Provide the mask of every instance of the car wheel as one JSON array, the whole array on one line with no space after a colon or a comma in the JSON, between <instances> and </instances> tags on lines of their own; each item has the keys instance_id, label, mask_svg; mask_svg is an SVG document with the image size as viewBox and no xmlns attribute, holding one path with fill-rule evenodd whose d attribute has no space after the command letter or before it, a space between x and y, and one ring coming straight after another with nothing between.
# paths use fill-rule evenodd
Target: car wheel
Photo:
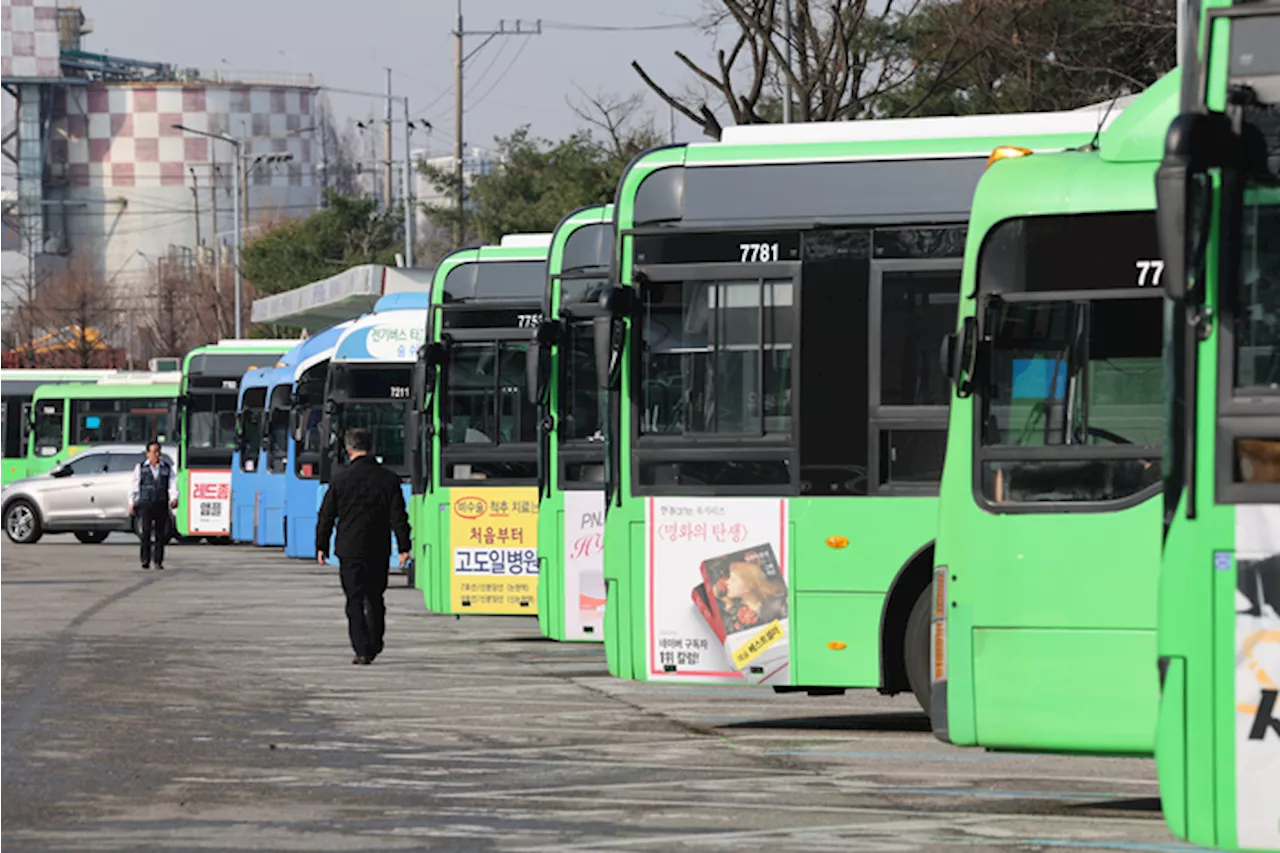
<instances>
[{"instance_id":1,"label":"car wheel","mask_svg":"<svg viewBox=\"0 0 1280 853\"><path fill-rule=\"evenodd\" d=\"M97 544L102 542L109 536L109 531L91 530L83 530L79 531L75 531L74 534L78 541L84 544Z\"/></svg>"},{"instance_id":2,"label":"car wheel","mask_svg":"<svg viewBox=\"0 0 1280 853\"><path fill-rule=\"evenodd\" d=\"M38 511L32 503L25 499L16 499L4 510L4 525L6 534L11 541L17 544L34 544L42 537L43 533L41 520Z\"/></svg>"},{"instance_id":3,"label":"car wheel","mask_svg":"<svg viewBox=\"0 0 1280 853\"><path fill-rule=\"evenodd\" d=\"M927 715L931 712L931 691L929 635L930 623L930 609L932 586L922 592L911 610L905 629L904 648L906 674L910 688Z\"/></svg>"}]
</instances>

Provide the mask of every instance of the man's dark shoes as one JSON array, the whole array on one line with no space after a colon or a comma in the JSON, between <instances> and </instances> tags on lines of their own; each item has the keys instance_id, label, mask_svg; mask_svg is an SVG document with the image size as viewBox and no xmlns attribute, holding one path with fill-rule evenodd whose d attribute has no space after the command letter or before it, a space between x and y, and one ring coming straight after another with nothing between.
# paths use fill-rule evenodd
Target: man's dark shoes
<instances>
[{"instance_id":1,"label":"man's dark shoes","mask_svg":"<svg viewBox=\"0 0 1280 853\"><path fill-rule=\"evenodd\" d=\"M365 656L356 656L351 660L352 664L364 665L368 665L372 663L372 658Z\"/></svg>"},{"instance_id":2,"label":"man's dark shoes","mask_svg":"<svg viewBox=\"0 0 1280 853\"><path fill-rule=\"evenodd\" d=\"M141 569L144 570L149 570L150 568L150 563L144 562L141 565Z\"/></svg>"},{"instance_id":3,"label":"man's dark shoes","mask_svg":"<svg viewBox=\"0 0 1280 853\"><path fill-rule=\"evenodd\" d=\"M162 563L157 563L155 567L157 569L155 570L163 571L165 567Z\"/></svg>"}]
</instances>

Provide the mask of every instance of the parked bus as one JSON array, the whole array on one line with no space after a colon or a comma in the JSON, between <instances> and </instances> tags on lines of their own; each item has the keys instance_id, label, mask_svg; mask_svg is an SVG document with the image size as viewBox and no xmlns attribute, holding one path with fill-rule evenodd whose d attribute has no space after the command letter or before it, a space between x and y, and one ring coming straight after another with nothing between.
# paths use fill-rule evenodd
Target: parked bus
<instances>
[{"instance_id":1,"label":"parked bus","mask_svg":"<svg viewBox=\"0 0 1280 853\"><path fill-rule=\"evenodd\" d=\"M593 348L594 318L605 316L598 300L607 286L614 246L613 205L584 208L565 217L555 230L548 259L548 277L542 307L543 317L528 350L529 397L538 405L538 558L537 610L541 634L556 640L603 641L604 584L603 573L604 502L603 498L604 412Z\"/></svg>"},{"instance_id":2,"label":"parked bus","mask_svg":"<svg viewBox=\"0 0 1280 853\"><path fill-rule=\"evenodd\" d=\"M194 349L183 358L181 391L172 420L175 425L180 502L176 515L178 534L183 537L206 537L212 542L229 542L231 527L231 464L237 445L236 427L239 385L246 372L276 363L280 355L295 345L297 340L249 339L226 339Z\"/></svg>"},{"instance_id":3,"label":"parked bus","mask_svg":"<svg viewBox=\"0 0 1280 853\"><path fill-rule=\"evenodd\" d=\"M441 260L433 281L425 347L415 371L412 434L413 508L417 580L427 609L439 613L535 614L537 609L537 416L526 390L526 352L541 317L550 234L504 236L500 246L458 250Z\"/></svg>"},{"instance_id":4,"label":"parked bus","mask_svg":"<svg viewBox=\"0 0 1280 853\"><path fill-rule=\"evenodd\" d=\"M254 543L260 546L288 546L292 522L300 525L294 532L294 539L301 537L308 553L298 556L314 556L315 501L319 483L318 458L324 383L330 359L339 339L349 324L343 323L309 337L282 358L282 364L269 374L264 434L265 446L259 483L258 518ZM311 448L299 448L299 440L311 439ZM308 461L301 460L308 452L315 455Z\"/></svg>"},{"instance_id":5,"label":"parked bus","mask_svg":"<svg viewBox=\"0 0 1280 853\"><path fill-rule=\"evenodd\" d=\"M72 382L93 382L114 372L103 370L3 369L0 373L0 438L2 442L2 485L28 476L28 444L30 403L35 390L42 385Z\"/></svg>"},{"instance_id":6,"label":"parked bus","mask_svg":"<svg viewBox=\"0 0 1280 853\"><path fill-rule=\"evenodd\" d=\"M1280 3L1206 3L1197 33L1186 40L1188 77L1182 89L1182 112L1170 127L1157 184L1165 289L1170 308L1166 352L1172 397L1165 468L1164 531L1157 637L1161 691L1156 742L1157 769L1165 821L1176 836L1217 849L1280 850L1280 458Z\"/></svg>"},{"instance_id":7,"label":"parked bus","mask_svg":"<svg viewBox=\"0 0 1280 853\"><path fill-rule=\"evenodd\" d=\"M960 319L951 359L953 390L939 521L933 614L932 723L935 735L952 743L992 748L1149 755L1153 749L1158 695L1155 649L1159 498L1164 415L1162 267L1156 242L1154 178L1168 122L1176 111L1179 74L1174 71L1136 98L1089 145L1058 153L999 150L975 192L962 281Z\"/></svg>"},{"instance_id":8,"label":"parked bus","mask_svg":"<svg viewBox=\"0 0 1280 853\"><path fill-rule=\"evenodd\" d=\"M238 391L235 431L235 446L230 467L231 523L230 539L234 542L246 543L255 541L258 520L259 488L264 475L264 456L265 452L264 427L269 378L275 371L277 362L273 360L271 365L250 370L241 379ZM288 354L281 354L281 360Z\"/></svg>"},{"instance_id":9,"label":"parked bus","mask_svg":"<svg viewBox=\"0 0 1280 853\"><path fill-rule=\"evenodd\" d=\"M942 337L955 326L964 238L973 191L993 147L1005 143L1052 150L1087 143L1103 117L1101 109L1067 113L728 127L721 142L673 146L643 154L627 169L617 193L618 285L607 298L612 319L598 327L597 351L611 392L606 463L605 642L610 673L648 681L749 683L820 693L870 686L891 694L911 689L928 708L928 607L947 416L947 390L938 355Z\"/></svg>"},{"instance_id":10,"label":"parked bus","mask_svg":"<svg viewBox=\"0 0 1280 853\"><path fill-rule=\"evenodd\" d=\"M157 439L163 442L168 438L170 410L178 395L178 374L132 374L111 374L97 382L44 385L34 390L30 407L27 476L33 476L51 470L70 456L95 445L125 443L138 444Z\"/></svg>"},{"instance_id":11,"label":"parked bus","mask_svg":"<svg viewBox=\"0 0 1280 853\"><path fill-rule=\"evenodd\" d=\"M316 493L317 511L335 471L349 463L343 444L344 431L353 428L366 428L372 435L374 454L384 466L400 475L408 505L410 468L406 453L406 420L409 416L411 374L425 335L427 298L425 294L396 294L400 299L389 303L380 300L378 307L419 305L423 307L399 307L370 313L352 322L339 336L327 372L321 430L326 446L319 459L320 486ZM390 565L396 566L399 548L393 537ZM337 558L330 545L329 562L337 566ZM314 553L314 526L311 532L311 545Z\"/></svg>"}]
</instances>

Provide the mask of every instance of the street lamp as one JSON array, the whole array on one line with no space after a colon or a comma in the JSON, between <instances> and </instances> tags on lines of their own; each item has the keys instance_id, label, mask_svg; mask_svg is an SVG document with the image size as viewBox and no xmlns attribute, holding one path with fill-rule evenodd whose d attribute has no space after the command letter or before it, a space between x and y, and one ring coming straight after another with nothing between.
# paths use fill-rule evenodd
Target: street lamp
<instances>
[{"instance_id":1,"label":"street lamp","mask_svg":"<svg viewBox=\"0 0 1280 853\"><path fill-rule=\"evenodd\" d=\"M241 253L242 228L240 211L241 207L241 186L243 163L242 150L245 142L226 133L213 133L174 123L172 127L181 131L226 142L235 148L235 163L236 173L234 182L235 188L233 195L234 235L233 261L234 283L234 335L238 340L242 335L242 313L241 302L242 298Z\"/></svg>"}]
</instances>

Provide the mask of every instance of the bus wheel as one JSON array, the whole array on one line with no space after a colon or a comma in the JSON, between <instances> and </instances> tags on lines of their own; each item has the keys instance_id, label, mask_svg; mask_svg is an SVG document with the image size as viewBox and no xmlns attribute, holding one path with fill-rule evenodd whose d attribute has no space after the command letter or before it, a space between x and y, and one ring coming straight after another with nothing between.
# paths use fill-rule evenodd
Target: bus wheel
<instances>
[{"instance_id":1,"label":"bus wheel","mask_svg":"<svg viewBox=\"0 0 1280 853\"><path fill-rule=\"evenodd\" d=\"M932 589L930 585L920 594L911 611L906 624L904 640L904 654L907 679L911 689L926 714L930 713L931 699L930 654L929 645L930 609Z\"/></svg>"},{"instance_id":2,"label":"bus wheel","mask_svg":"<svg viewBox=\"0 0 1280 853\"><path fill-rule=\"evenodd\" d=\"M74 532L76 539L83 544L97 544L103 542L109 534L108 531L94 530L82 530Z\"/></svg>"},{"instance_id":3,"label":"bus wheel","mask_svg":"<svg viewBox=\"0 0 1280 853\"><path fill-rule=\"evenodd\" d=\"M24 499L17 499L4 509L4 525L6 534L11 541L17 544L34 544L43 536L42 525L38 510L28 501Z\"/></svg>"}]
</instances>

